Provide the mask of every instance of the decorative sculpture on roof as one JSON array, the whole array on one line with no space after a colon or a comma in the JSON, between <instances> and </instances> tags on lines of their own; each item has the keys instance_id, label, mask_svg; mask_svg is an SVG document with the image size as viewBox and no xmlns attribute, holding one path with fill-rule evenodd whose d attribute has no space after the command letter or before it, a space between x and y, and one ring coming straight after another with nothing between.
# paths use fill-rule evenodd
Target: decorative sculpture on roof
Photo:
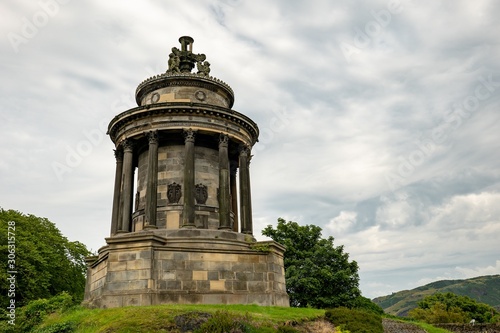
<instances>
[{"instance_id":1,"label":"decorative sculpture on roof","mask_svg":"<svg viewBox=\"0 0 500 333\"><path fill-rule=\"evenodd\" d=\"M194 42L193 38L188 36L184 36L179 38L179 42L181 43L181 50L173 46L172 51L169 55L168 66L167 73L190 73L193 68L197 63L198 74L208 76L209 72L210 72L209 63L205 61L206 58L205 54L194 54L192 51L192 47Z\"/></svg>"},{"instance_id":2,"label":"decorative sculpture on roof","mask_svg":"<svg viewBox=\"0 0 500 333\"><path fill-rule=\"evenodd\" d=\"M167 72L170 73L179 73L180 71L179 67L180 63L180 58L178 54L180 52L177 48L173 47L172 49L172 53L170 53L168 63L168 67L169 65Z\"/></svg>"},{"instance_id":3,"label":"decorative sculpture on roof","mask_svg":"<svg viewBox=\"0 0 500 333\"><path fill-rule=\"evenodd\" d=\"M210 63L207 61L203 61L205 62L198 61L197 64L197 70L199 71L196 73L204 76L209 76L210 70Z\"/></svg>"}]
</instances>

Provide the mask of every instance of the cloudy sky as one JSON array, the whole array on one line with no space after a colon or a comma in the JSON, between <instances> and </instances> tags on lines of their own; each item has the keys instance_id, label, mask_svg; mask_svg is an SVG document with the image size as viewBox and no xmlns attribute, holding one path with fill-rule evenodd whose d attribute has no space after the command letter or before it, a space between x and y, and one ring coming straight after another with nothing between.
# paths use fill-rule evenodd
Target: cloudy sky
<instances>
[{"instance_id":1,"label":"cloudy sky","mask_svg":"<svg viewBox=\"0 0 500 333\"><path fill-rule=\"evenodd\" d=\"M500 273L500 48L500 3L494 0L458 1L368 1L356 0L278 1L248 0L172 1L95 1L42 0L1 2L1 50L0 103L0 206L49 218L71 240L78 240L97 251L109 234L115 162L111 142L104 132L113 116L134 106L134 90L142 80L166 70L168 55L182 34L194 37L194 53L206 53L212 75L230 84L236 95L234 109L251 117L260 126L260 142L254 147L251 168L255 235L262 240L261 229L279 218L320 226L359 263L362 293L371 298L441 279L463 278Z\"/></svg>"}]
</instances>

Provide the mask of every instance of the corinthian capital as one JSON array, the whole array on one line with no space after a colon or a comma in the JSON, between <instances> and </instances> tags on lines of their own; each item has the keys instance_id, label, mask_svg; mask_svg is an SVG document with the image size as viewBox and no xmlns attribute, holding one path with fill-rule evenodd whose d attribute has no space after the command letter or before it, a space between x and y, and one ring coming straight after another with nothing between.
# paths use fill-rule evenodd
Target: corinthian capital
<instances>
[{"instance_id":1,"label":"corinthian capital","mask_svg":"<svg viewBox=\"0 0 500 333\"><path fill-rule=\"evenodd\" d=\"M227 147L229 142L229 136L226 134L221 133L219 139L219 147L223 146Z\"/></svg>"},{"instance_id":2,"label":"corinthian capital","mask_svg":"<svg viewBox=\"0 0 500 333\"><path fill-rule=\"evenodd\" d=\"M195 141L196 131L193 131L190 127L189 129L185 129L184 132L185 142L193 142Z\"/></svg>"},{"instance_id":3,"label":"corinthian capital","mask_svg":"<svg viewBox=\"0 0 500 333\"><path fill-rule=\"evenodd\" d=\"M123 161L123 151L120 147L116 147L118 148L114 150L113 149L116 161Z\"/></svg>"},{"instance_id":4,"label":"corinthian capital","mask_svg":"<svg viewBox=\"0 0 500 333\"><path fill-rule=\"evenodd\" d=\"M250 146L245 144L246 145L242 144L239 148L239 152L240 156L246 156L247 158L250 157Z\"/></svg>"},{"instance_id":5,"label":"corinthian capital","mask_svg":"<svg viewBox=\"0 0 500 333\"><path fill-rule=\"evenodd\" d=\"M147 133L148 141L149 139L149 144L157 144L158 142L158 131L156 130L154 131L150 131Z\"/></svg>"}]
</instances>

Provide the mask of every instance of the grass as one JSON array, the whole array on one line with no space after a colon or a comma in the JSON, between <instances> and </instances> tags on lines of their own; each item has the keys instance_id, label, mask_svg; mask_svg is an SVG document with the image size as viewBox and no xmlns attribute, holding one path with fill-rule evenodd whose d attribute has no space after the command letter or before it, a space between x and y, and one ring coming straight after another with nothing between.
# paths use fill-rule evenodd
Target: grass
<instances>
[{"instance_id":1,"label":"grass","mask_svg":"<svg viewBox=\"0 0 500 333\"><path fill-rule=\"evenodd\" d=\"M248 328L245 332L271 333L276 332L299 332L310 331L311 325L320 324L325 321L325 310L304 308L268 307L253 305L157 305L153 306L127 307L106 309L90 309L78 306L65 310L59 310L45 317L41 325L37 326L32 332L37 333L65 333L69 332L80 333L108 333L121 332L126 333L157 332L179 332L175 319L179 314L194 318L199 316L196 312L208 313L212 315L212 326L230 325L233 323L238 322ZM390 319L410 323L424 329L429 333L449 333L449 331L428 324L390 315L383 315ZM347 319L363 322L368 318L359 318L355 316L355 311L349 311L344 315ZM335 325L343 326L341 320L331 318ZM332 327L325 329L324 327L317 332L332 332ZM316 318L321 320L313 322ZM305 325L309 326L308 330Z\"/></svg>"},{"instance_id":2,"label":"grass","mask_svg":"<svg viewBox=\"0 0 500 333\"><path fill-rule=\"evenodd\" d=\"M425 330L429 333L450 333L451 331L444 329L435 327L429 324L420 322L414 323L419 326Z\"/></svg>"},{"instance_id":3,"label":"grass","mask_svg":"<svg viewBox=\"0 0 500 333\"><path fill-rule=\"evenodd\" d=\"M40 328L48 328L54 325L60 325L66 323L72 324L77 328L72 332L81 333L141 332L170 332L176 329L174 318L178 315L196 311L201 312L214 313L218 311L226 311L232 314L242 316L248 315L255 326L262 327L275 328L286 323L294 322L299 323L323 317L324 310L301 308L269 307L265 307L254 305L160 305L156 306L127 307L108 309L87 309L79 306L65 312L53 314L46 318Z\"/></svg>"}]
</instances>

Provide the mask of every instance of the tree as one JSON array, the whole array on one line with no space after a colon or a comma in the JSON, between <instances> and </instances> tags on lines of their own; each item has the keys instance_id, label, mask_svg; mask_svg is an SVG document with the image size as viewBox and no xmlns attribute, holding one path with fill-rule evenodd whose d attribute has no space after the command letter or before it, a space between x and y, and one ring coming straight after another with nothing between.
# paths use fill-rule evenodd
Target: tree
<instances>
[{"instance_id":1,"label":"tree","mask_svg":"<svg viewBox=\"0 0 500 333\"><path fill-rule=\"evenodd\" d=\"M478 322L485 323L492 322L496 314L498 314L494 308L486 304L477 302L469 297L465 296L460 296L449 292L447 293L437 293L426 297L418 303L418 307L409 312L410 317L430 323L466 323L473 319Z\"/></svg>"},{"instance_id":2,"label":"tree","mask_svg":"<svg viewBox=\"0 0 500 333\"><path fill-rule=\"evenodd\" d=\"M334 238L330 237L326 239L321 238L321 228L313 225L302 226L297 223L279 218L276 230L270 224L263 230L262 234L285 246L286 250L284 257L285 276L287 289L290 299L291 306L300 307L328 308L341 306L356 307L356 301L360 295L359 285L358 266L356 261L349 262L349 255L343 252L343 246L334 246Z\"/></svg>"},{"instance_id":3,"label":"tree","mask_svg":"<svg viewBox=\"0 0 500 333\"><path fill-rule=\"evenodd\" d=\"M15 301L16 307L26 305L29 301L41 298L49 298L66 291L76 300L82 300L85 286L85 278L86 268L85 259L90 253L84 244L76 241L72 242L62 235L55 225L47 219L21 213L13 210L5 210L0 208L0 260L2 269L0 271L0 306L5 309L12 298L9 294L15 294ZM15 290L12 291L13 286L10 282L15 281ZM12 270L16 273L8 273Z\"/></svg>"}]
</instances>

